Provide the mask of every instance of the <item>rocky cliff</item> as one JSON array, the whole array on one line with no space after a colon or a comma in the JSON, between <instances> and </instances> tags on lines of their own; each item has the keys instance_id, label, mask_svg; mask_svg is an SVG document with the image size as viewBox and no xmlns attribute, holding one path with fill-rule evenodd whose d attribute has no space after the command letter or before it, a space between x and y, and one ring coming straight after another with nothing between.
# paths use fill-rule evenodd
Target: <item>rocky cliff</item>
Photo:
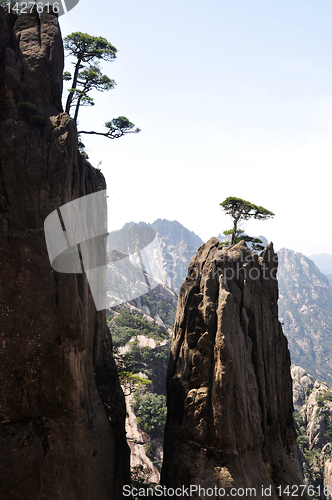
<instances>
[{"instance_id":1,"label":"rocky cliff","mask_svg":"<svg viewBox=\"0 0 332 500\"><path fill-rule=\"evenodd\" d=\"M162 474L162 485L172 488L193 485L203 488L224 488L226 495L234 494L233 488L243 488L235 498L252 495L245 488L255 488L256 498L284 496L278 489L300 485L303 481L296 453L296 433L293 419L292 386L290 371L290 359L287 342L278 319L278 284L276 279L277 257L270 243L260 255L254 254L241 242L227 250L219 250L217 238L211 238L191 260L187 277L180 290L167 380L168 412L165 434L164 459ZM219 491L210 497L218 498Z\"/></svg>"},{"instance_id":2,"label":"rocky cliff","mask_svg":"<svg viewBox=\"0 0 332 500\"><path fill-rule=\"evenodd\" d=\"M111 342L103 310L97 313L85 274L58 274L52 270L47 252L44 231L44 221L49 214L64 204L105 187L103 179L96 177L94 169L77 153L77 128L61 106L63 60L62 40L56 15L43 12L40 17L35 12L8 19L0 6L0 337L1 390L0 395L0 498L4 500L61 500L65 499L106 500L121 498L122 484L128 482L129 456L124 427L125 405L111 353Z\"/></svg>"},{"instance_id":3,"label":"rocky cliff","mask_svg":"<svg viewBox=\"0 0 332 500\"><path fill-rule=\"evenodd\" d=\"M294 365L291 368L292 383L293 389L293 400L294 408L297 412L301 408L305 401L308 395L312 390L315 381L313 377L309 374L302 368L298 366Z\"/></svg>"},{"instance_id":4,"label":"rocky cliff","mask_svg":"<svg viewBox=\"0 0 332 500\"><path fill-rule=\"evenodd\" d=\"M331 356L332 348L332 289L329 283L331 277L323 274L311 259L300 253L287 249L282 249L278 252L279 260L278 268L279 300L278 304L280 320L283 324L283 330L288 340L292 363L303 367L317 378L323 380L332 386L332 360ZM160 240L162 261L160 276L170 287L178 292L185 278L190 260L197 250L203 243L198 236L191 232L178 222L158 219L151 224L140 222L139 224L154 228ZM225 241L228 239L223 235L219 234L218 241ZM265 246L268 242L264 236L259 236ZM324 262L329 262L328 254L321 254L324 258ZM130 227L135 223L128 223L124 227ZM324 271L328 272L327 263Z\"/></svg>"},{"instance_id":5,"label":"rocky cliff","mask_svg":"<svg viewBox=\"0 0 332 500\"><path fill-rule=\"evenodd\" d=\"M315 381L311 375L308 375L304 369L298 366L292 366L291 370L293 381L293 399L296 410L295 417L298 435L298 452L300 463L306 483L311 485L312 491L316 493L316 498L323 500L332 498L332 477L331 477L332 465L332 392L325 382Z\"/></svg>"}]
</instances>

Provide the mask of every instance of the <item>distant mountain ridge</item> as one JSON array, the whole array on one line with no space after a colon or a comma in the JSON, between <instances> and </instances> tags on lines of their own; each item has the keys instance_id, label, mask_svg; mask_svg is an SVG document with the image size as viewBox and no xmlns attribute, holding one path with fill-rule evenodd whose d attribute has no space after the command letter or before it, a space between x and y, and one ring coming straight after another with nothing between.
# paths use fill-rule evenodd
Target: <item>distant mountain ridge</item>
<instances>
[{"instance_id":1,"label":"distant mountain ridge","mask_svg":"<svg viewBox=\"0 0 332 500\"><path fill-rule=\"evenodd\" d=\"M327 275L331 275L332 273L332 255L331 255L327 253L323 253L319 254L315 254L307 257L313 261L323 274Z\"/></svg>"},{"instance_id":2,"label":"distant mountain ridge","mask_svg":"<svg viewBox=\"0 0 332 500\"><path fill-rule=\"evenodd\" d=\"M289 348L293 364L301 366L309 373L317 379L325 381L332 386L332 288L329 283L328 276L322 273L315 263L308 257L288 249L282 249L278 252L279 264L277 277L279 282L279 299L278 303L280 320L284 323L283 328L289 343ZM140 222L139 225L144 225L155 229L160 240L163 269L163 281L173 290L178 292L186 277L189 262L203 243L202 239L177 221L171 221L163 219L158 219L151 224ZM127 226L138 224L131 222ZM266 243L265 237L260 237ZM220 234L218 240L223 238Z\"/></svg>"},{"instance_id":3,"label":"distant mountain ridge","mask_svg":"<svg viewBox=\"0 0 332 500\"><path fill-rule=\"evenodd\" d=\"M162 242L162 252L166 274L169 281L169 285L174 291L178 292L187 274L188 265L192 257L197 251L200 246L204 243L202 239L193 232L189 230L177 221L169 221L165 219L158 219L149 226L155 229Z\"/></svg>"},{"instance_id":4,"label":"distant mountain ridge","mask_svg":"<svg viewBox=\"0 0 332 500\"><path fill-rule=\"evenodd\" d=\"M153 223L139 222L140 223L130 222L125 224L123 228L128 228L132 226L145 226L153 228L156 232L159 238L163 269L161 273L163 281L174 291L178 292L187 274L188 265L192 256L196 253L199 247L204 243L202 239L193 232L189 230L177 221L171 221L164 219L156 219Z\"/></svg>"},{"instance_id":5,"label":"distant mountain ridge","mask_svg":"<svg viewBox=\"0 0 332 500\"><path fill-rule=\"evenodd\" d=\"M313 261L323 274L325 274L328 278L330 284L332 288L332 255L331 255L327 253L323 253L319 254L315 254L308 257Z\"/></svg>"},{"instance_id":6,"label":"distant mountain ridge","mask_svg":"<svg viewBox=\"0 0 332 500\"><path fill-rule=\"evenodd\" d=\"M332 385L332 289L326 276L318 268L315 263L304 255L288 249L281 249L278 253L279 261L278 276L279 286L279 316L284 325L283 330L288 339L293 364L301 366L309 373L319 380L323 380Z\"/></svg>"}]
</instances>

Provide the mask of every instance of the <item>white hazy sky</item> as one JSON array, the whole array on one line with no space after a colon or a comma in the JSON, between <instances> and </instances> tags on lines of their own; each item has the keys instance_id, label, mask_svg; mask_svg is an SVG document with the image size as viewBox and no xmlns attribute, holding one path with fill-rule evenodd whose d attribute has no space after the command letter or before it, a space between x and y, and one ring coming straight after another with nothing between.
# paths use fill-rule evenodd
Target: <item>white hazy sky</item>
<instances>
[{"instance_id":1,"label":"white hazy sky","mask_svg":"<svg viewBox=\"0 0 332 500\"><path fill-rule=\"evenodd\" d=\"M117 229L130 220L152 222L158 218L177 220L205 240L231 227L230 219L223 214L219 203L229 196L241 197L276 213L272 221L250 221L245 229L252 235L264 234L278 249L285 247L308 255L325 252L332 254L331 215L332 109L332 2L328 0L145 0L97 1L81 0L74 9L59 19L63 36L79 31L107 38L118 50L117 60L103 64L103 71L118 84L113 91L94 94L96 106L80 110L79 129L103 131L104 122L120 115L128 116L143 132L113 141L95 136L82 136L93 166L99 162L108 184L111 229ZM67 58L67 70L73 69Z\"/></svg>"}]
</instances>

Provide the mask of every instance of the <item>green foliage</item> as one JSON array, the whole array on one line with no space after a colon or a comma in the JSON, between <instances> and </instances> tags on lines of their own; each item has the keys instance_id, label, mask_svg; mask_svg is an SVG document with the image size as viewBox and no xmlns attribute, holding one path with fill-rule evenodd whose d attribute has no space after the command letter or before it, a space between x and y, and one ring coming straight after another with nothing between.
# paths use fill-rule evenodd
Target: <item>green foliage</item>
<instances>
[{"instance_id":1,"label":"green foliage","mask_svg":"<svg viewBox=\"0 0 332 500\"><path fill-rule=\"evenodd\" d=\"M122 377L121 373L124 373L123 377L127 377L127 387L126 391L132 392L135 383L140 384L141 380L134 377L129 378L128 373L134 374L143 373L151 380L156 381L156 377L165 369L165 364L168 362L170 349L170 341L166 333L168 341L166 345L158 345L161 340L164 340L165 334L151 323L129 313L129 311L120 309L119 314L112 317L108 316L107 321L111 332L114 352L115 357L119 372L120 377ZM157 342L157 346L153 348L147 346L141 347L136 335L142 335L140 334L154 338ZM123 354L119 355L119 348L126 345L130 348Z\"/></svg>"},{"instance_id":2,"label":"green foliage","mask_svg":"<svg viewBox=\"0 0 332 500\"><path fill-rule=\"evenodd\" d=\"M108 129L107 132L82 131L80 131L79 134L89 134L100 135L112 139L120 138L122 136L126 134L132 133L136 134L142 131L138 128L133 128L136 126L125 117L119 117L110 121L105 123L105 127ZM91 102L90 104L92 105L95 103Z\"/></svg>"},{"instance_id":3,"label":"green foliage","mask_svg":"<svg viewBox=\"0 0 332 500\"><path fill-rule=\"evenodd\" d=\"M71 88L68 89L69 94L67 99L65 111L70 114L71 108L75 106L74 119L77 124L79 110L81 106L94 106L94 99L88 95L92 90L102 91L107 91L113 89L116 85L115 81L102 73L99 64L99 60L112 61L116 58L117 49L103 37L95 37L85 33L79 32L75 32L68 36L64 40L64 47L76 60L73 77L69 71L65 71L63 75L64 80L69 82L72 78ZM105 123L106 128L108 128L108 132L80 131L79 134L91 134L102 135L111 139L117 138L129 133L137 133L141 131L138 128L134 129L135 125L125 117L121 116Z\"/></svg>"},{"instance_id":4,"label":"green foliage","mask_svg":"<svg viewBox=\"0 0 332 500\"><path fill-rule=\"evenodd\" d=\"M123 116L119 116L118 118L114 119L111 121L105 123L105 127L107 128L111 128L113 127L121 129L127 129L129 130L133 128L134 126L134 124L127 119L127 118Z\"/></svg>"},{"instance_id":5,"label":"green foliage","mask_svg":"<svg viewBox=\"0 0 332 500\"><path fill-rule=\"evenodd\" d=\"M227 247L231 245L231 242L229 241L225 241L223 242L219 242L219 248L222 248Z\"/></svg>"},{"instance_id":6,"label":"green foliage","mask_svg":"<svg viewBox=\"0 0 332 500\"><path fill-rule=\"evenodd\" d=\"M332 423L328 423L326 429L324 433L324 437L328 443L329 442L332 443Z\"/></svg>"},{"instance_id":7,"label":"green foliage","mask_svg":"<svg viewBox=\"0 0 332 500\"><path fill-rule=\"evenodd\" d=\"M294 411L293 415L296 425L298 426L302 424L302 418L301 414L297 411Z\"/></svg>"},{"instance_id":8,"label":"green foliage","mask_svg":"<svg viewBox=\"0 0 332 500\"><path fill-rule=\"evenodd\" d=\"M312 467L314 462L315 461L320 458L321 453L321 449L319 448L315 450L304 449L304 456L310 467Z\"/></svg>"},{"instance_id":9,"label":"green foliage","mask_svg":"<svg viewBox=\"0 0 332 500\"><path fill-rule=\"evenodd\" d=\"M110 61L116 58L117 49L104 38L92 36L88 34L80 32L75 32L64 38L64 48L69 51L70 54L75 56L80 62L90 62L96 59L101 59L106 61Z\"/></svg>"},{"instance_id":10,"label":"green foliage","mask_svg":"<svg viewBox=\"0 0 332 500\"><path fill-rule=\"evenodd\" d=\"M168 328L173 329L175 321L176 308L174 307L164 299L160 299L157 295L152 293L153 294L146 294L141 297L142 304L147 306L149 308L151 317L155 317L158 314L163 322Z\"/></svg>"},{"instance_id":11,"label":"green foliage","mask_svg":"<svg viewBox=\"0 0 332 500\"><path fill-rule=\"evenodd\" d=\"M113 314L107 314L107 324L111 333L112 339L113 348L117 349L118 348L125 345L129 342L132 337L137 335L137 331L133 328L129 327L125 324L121 324L118 320L118 316ZM119 312L121 315L121 310Z\"/></svg>"},{"instance_id":12,"label":"green foliage","mask_svg":"<svg viewBox=\"0 0 332 500\"><path fill-rule=\"evenodd\" d=\"M264 250L264 246L262 245L263 241L258 238L254 238L247 235L243 235L245 236L238 238L238 240L239 242L242 238L245 242L249 242L251 243L251 247L253 251L259 251Z\"/></svg>"},{"instance_id":13,"label":"green foliage","mask_svg":"<svg viewBox=\"0 0 332 500\"><path fill-rule=\"evenodd\" d=\"M298 435L297 439L297 443L300 447L304 453L309 450L309 440L306 432L306 428L304 425L303 419L300 412L295 411L293 414Z\"/></svg>"},{"instance_id":14,"label":"green foliage","mask_svg":"<svg viewBox=\"0 0 332 500\"><path fill-rule=\"evenodd\" d=\"M131 405L136 415L138 425L141 427L144 432L148 433L152 436L157 436L162 437L166 420L166 415L167 411L166 406L166 397L162 395L148 393L141 395L136 391Z\"/></svg>"},{"instance_id":15,"label":"green foliage","mask_svg":"<svg viewBox=\"0 0 332 500\"><path fill-rule=\"evenodd\" d=\"M106 134L109 138L117 138L125 134L132 133L139 133L141 130L138 128L134 129L135 125L131 122L124 116L119 116L119 117L105 123L105 127L109 130Z\"/></svg>"},{"instance_id":16,"label":"green foliage","mask_svg":"<svg viewBox=\"0 0 332 500\"><path fill-rule=\"evenodd\" d=\"M23 115L24 114L29 114L34 113L34 114L38 113L37 107L33 104L29 102L22 102L17 105L17 106L19 113Z\"/></svg>"},{"instance_id":17,"label":"green foliage","mask_svg":"<svg viewBox=\"0 0 332 500\"><path fill-rule=\"evenodd\" d=\"M132 373L133 372L123 370L123 371L119 370L119 377L121 385L124 387L125 391L124 390L124 395L127 396L131 394L134 390L143 386L145 386L151 383L152 382L148 379L144 378Z\"/></svg>"},{"instance_id":18,"label":"green foliage","mask_svg":"<svg viewBox=\"0 0 332 500\"><path fill-rule=\"evenodd\" d=\"M86 151L85 150L85 145L79 138L78 143L78 149L79 153L85 157L87 160L89 157Z\"/></svg>"},{"instance_id":19,"label":"green foliage","mask_svg":"<svg viewBox=\"0 0 332 500\"><path fill-rule=\"evenodd\" d=\"M113 347L116 348L126 345L134 335L135 336L138 332L132 328L119 324L119 322L115 321L115 317L107 317L107 323L109 327L112 337Z\"/></svg>"},{"instance_id":20,"label":"green foliage","mask_svg":"<svg viewBox=\"0 0 332 500\"><path fill-rule=\"evenodd\" d=\"M72 79L72 83L66 103L66 111L69 115L72 106L75 106L74 118L77 123L79 109L81 105L94 105L93 99L87 94L93 89L101 91L109 90L115 87L115 82L105 75L102 74L98 64L98 60L112 61L116 56L117 49L103 37L95 37L85 33L79 32L75 32L64 38L64 47L70 54L76 58L75 69ZM71 80L71 73L66 71L63 76L66 81ZM87 67L82 63L88 63Z\"/></svg>"},{"instance_id":21,"label":"green foliage","mask_svg":"<svg viewBox=\"0 0 332 500\"><path fill-rule=\"evenodd\" d=\"M143 361L147 364L152 364L159 361L163 363L167 363L169 358L170 348L170 344L168 341L168 343L162 346L157 346L156 348L152 348L147 346L141 348L141 353Z\"/></svg>"},{"instance_id":22,"label":"green foliage","mask_svg":"<svg viewBox=\"0 0 332 500\"><path fill-rule=\"evenodd\" d=\"M156 483L152 483L151 484L150 479L153 474L153 470L148 467L144 467L142 464L137 466L132 467L131 472L131 479L132 487L139 489L143 488L147 489L147 488L152 486Z\"/></svg>"},{"instance_id":23,"label":"green foliage","mask_svg":"<svg viewBox=\"0 0 332 500\"><path fill-rule=\"evenodd\" d=\"M129 342L130 349L121 356L121 361L124 367L134 373L142 372L150 378L154 379L154 369L168 362L170 349L169 341L166 345L153 348L147 346L141 347L138 340Z\"/></svg>"},{"instance_id":24,"label":"green foliage","mask_svg":"<svg viewBox=\"0 0 332 500\"><path fill-rule=\"evenodd\" d=\"M145 443L145 451L147 456L152 460L153 460L154 456L154 445L152 440L151 439L147 439L149 440Z\"/></svg>"},{"instance_id":25,"label":"green foliage","mask_svg":"<svg viewBox=\"0 0 332 500\"><path fill-rule=\"evenodd\" d=\"M332 392L328 391L326 391L321 395L317 397L317 403L319 408L324 406L325 404L325 402L332 402Z\"/></svg>"},{"instance_id":26,"label":"green foliage","mask_svg":"<svg viewBox=\"0 0 332 500\"><path fill-rule=\"evenodd\" d=\"M305 480L315 489L318 485L323 485L321 472L322 468L322 461L321 448L313 449L315 448L309 449L310 445L308 434L302 417L300 412L294 412L294 418L298 434L297 443L303 454L304 458L304 467L303 471ZM328 424L325 434L326 441L329 442L332 436L332 425ZM315 498L321 499L325 497L320 496Z\"/></svg>"},{"instance_id":27,"label":"green foliage","mask_svg":"<svg viewBox=\"0 0 332 500\"><path fill-rule=\"evenodd\" d=\"M244 231L239 229L237 232L238 236L235 239L234 245L242 240L246 242L250 242L251 243L251 247L253 251L260 251L264 249L264 245L263 247L262 242L263 241L258 238L251 237L241 233L244 233ZM219 245L220 248L226 247L232 245L231 241L226 241L224 242L220 242ZM234 235L234 230L227 230L222 233L226 235L230 234Z\"/></svg>"},{"instance_id":28,"label":"green foliage","mask_svg":"<svg viewBox=\"0 0 332 500\"><path fill-rule=\"evenodd\" d=\"M97 63L90 66L82 71L78 73L78 78L77 83L83 87L84 93L88 92L94 88L99 91L103 91L113 89L116 84L114 80L110 79L107 75L103 75L100 68Z\"/></svg>"},{"instance_id":29,"label":"green foliage","mask_svg":"<svg viewBox=\"0 0 332 500\"><path fill-rule=\"evenodd\" d=\"M244 231L237 226L242 221L252 218L260 220L265 220L274 216L274 213L273 213L261 206L258 206L240 198L232 197L227 197L220 205L226 213L232 217L233 221L233 228L224 232L225 235L232 235L231 242L232 245L243 239L248 242L251 242L253 250L260 250L264 248L261 245L262 241L257 238L253 238L247 235L243 235ZM223 241L224 245L228 243Z\"/></svg>"},{"instance_id":30,"label":"green foliage","mask_svg":"<svg viewBox=\"0 0 332 500\"><path fill-rule=\"evenodd\" d=\"M231 215L232 219L243 220L248 220L253 217L254 219L263 220L274 216L274 214L263 207L262 206L258 206L240 198L232 197L228 197L220 204L223 208L227 214Z\"/></svg>"},{"instance_id":31,"label":"green foliage","mask_svg":"<svg viewBox=\"0 0 332 500\"><path fill-rule=\"evenodd\" d=\"M107 75L103 75L97 63L93 65L91 64L77 75L76 84L76 88L70 88L69 91L71 95L71 106L75 105L75 113L74 118L76 123L80 106L94 106L94 99L87 94L94 89L98 91L106 91L114 88L115 84L115 81L110 79Z\"/></svg>"},{"instance_id":32,"label":"green foliage","mask_svg":"<svg viewBox=\"0 0 332 500\"><path fill-rule=\"evenodd\" d=\"M38 126L44 126L47 124L47 120L43 117L42 117L38 111L37 107L33 104L29 102L22 102L17 105L17 107L18 111L21 118L22 118L26 121L31 125Z\"/></svg>"},{"instance_id":33,"label":"green foliage","mask_svg":"<svg viewBox=\"0 0 332 500\"><path fill-rule=\"evenodd\" d=\"M30 116L30 120L33 125L40 126L44 126L47 124L47 120L45 118L38 114L37 114Z\"/></svg>"},{"instance_id":34,"label":"green foliage","mask_svg":"<svg viewBox=\"0 0 332 500\"><path fill-rule=\"evenodd\" d=\"M159 327L155 325L151 322L146 320L142 317L133 315L127 309L119 310L119 314L114 318L114 322L116 323L135 330L137 334L145 335L145 336L161 341L169 338L168 332L163 332Z\"/></svg>"},{"instance_id":35,"label":"green foliage","mask_svg":"<svg viewBox=\"0 0 332 500\"><path fill-rule=\"evenodd\" d=\"M65 71L63 74L63 80L66 81L70 81L72 77L71 73L69 71Z\"/></svg>"},{"instance_id":36,"label":"green foliage","mask_svg":"<svg viewBox=\"0 0 332 500\"><path fill-rule=\"evenodd\" d=\"M147 456L153 463L159 472L161 472L162 463L158 462L156 459L156 448L155 443L153 439L149 438L145 444L145 451Z\"/></svg>"},{"instance_id":37,"label":"green foliage","mask_svg":"<svg viewBox=\"0 0 332 500\"><path fill-rule=\"evenodd\" d=\"M112 336L113 349L114 353L114 358L116 362L119 376L121 384L124 388L125 395L130 395L133 391L139 387L145 386L151 383L149 379L141 377L138 373L142 372L148 375L151 373L147 370L144 370L145 365L139 354L137 356L137 350L139 351L138 341L128 342L137 332L133 329L122 326L119 327L115 326L111 319L107 319ZM126 345L129 342L130 349L125 354L119 355L119 347Z\"/></svg>"},{"instance_id":38,"label":"green foliage","mask_svg":"<svg viewBox=\"0 0 332 500\"><path fill-rule=\"evenodd\" d=\"M170 349L170 342L169 335L158 328L151 322L144 320L142 316L133 314L127 309L118 308L113 315L109 314L107 320L111 332L115 359L117 364L120 381L126 395L136 391L131 405L136 416L137 422L141 429L148 434L148 439L145 445L145 450L147 455L159 471L161 470L159 451L160 441L162 437L166 418L166 397L156 392L164 392L164 385L162 381L165 376ZM154 296L150 295L141 297L143 303L148 306L152 314L158 314L165 320L172 321L171 316L172 306L163 300L158 300L158 295ZM150 478L153 472L143 465L132 468L132 484L137 487L151 487ZM157 343L157 347L141 346L137 338L138 334L154 338ZM151 379L153 383L153 389L156 393L144 392ZM126 352L120 355L118 349L123 346L127 346ZM166 337L168 341L166 345L159 345ZM148 379L142 377L143 373Z\"/></svg>"},{"instance_id":39,"label":"green foliage","mask_svg":"<svg viewBox=\"0 0 332 500\"><path fill-rule=\"evenodd\" d=\"M307 436L305 435L299 435L297 439L297 442L299 446L303 449L308 449L309 447L309 440Z\"/></svg>"}]
</instances>

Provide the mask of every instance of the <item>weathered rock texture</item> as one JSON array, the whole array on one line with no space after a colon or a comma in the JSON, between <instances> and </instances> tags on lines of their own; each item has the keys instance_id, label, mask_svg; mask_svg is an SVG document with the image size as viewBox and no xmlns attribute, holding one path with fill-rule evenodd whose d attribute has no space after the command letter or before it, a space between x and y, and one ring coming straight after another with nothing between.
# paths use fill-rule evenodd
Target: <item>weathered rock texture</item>
<instances>
[{"instance_id":1,"label":"weathered rock texture","mask_svg":"<svg viewBox=\"0 0 332 500\"><path fill-rule=\"evenodd\" d=\"M277 257L270 243L260 256L253 254L242 241L228 250L218 250L218 240L212 237L191 260L187 278L180 290L171 355L167 376L168 410L165 438L162 483L168 487L199 485L203 488L225 488L226 494L232 494L231 488L256 488L256 498L266 498L261 489L271 487L272 498L277 498L276 489L303 483L296 452L296 436L293 418L292 387L290 372L290 359L287 342L278 319L278 286L276 278ZM241 490L234 498L244 498Z\"/></svg>"},{"instance_id":2,"label":"weathered rock texture","mask_svg":"<svg viewBox=\"0 0 332 500\"><path fill-rule=\"evenodd\" d=\"M298 442L298 454L305 481L313 487L319 499L324 500L332 497L332 479L331 475L332 467L332 392L325 382L316 381L301 368L297 366L293 366L291 372L295 389L293 393L294 405L298 411L295 415L299 437ZM296 405L298 389L298 384L302 386L305 390L305 396L302 401L302 406ZM328 494L328 489L331 494Z\"/></svg>"},{"instance_id":3,"label":"weathered rock texture","mask_svg":"<svg viewBox=\"0 0 332 500\"><path fill-rule=\"evenodd\" d=\"M111 352L111 344L104 311L97 313L85 275L63 274L52 271L47 252L44 233L44 220L53 211L67 202L98 190L104 182L77 151L77 133L74 123L61 109L63 57L62 40L56 16L45 12L39 17L36 13L23 15L9 22L0 6L0 350L1 382L0 405L0 498L4 500L113 500L121 498L122 484L128 482L129 458L124 429L125 407ZM39 118L32 119L30 112L18 112L19 102L29 102L37 107Z\"/></svg>"},{"instance_id":4,"label":"weathered rock texture","mask_svg":"<svg viewBox=\"0 0 332 500\"><path fill-rule=\"evenodd\" d=\"M313 388L315 382L314 378L303 369L299 366L293 365L291 368L292 383L293 391L293 404L295 410L299 410L305 402L306 399L310 392Z\"/></svg>"}]
</instances>

